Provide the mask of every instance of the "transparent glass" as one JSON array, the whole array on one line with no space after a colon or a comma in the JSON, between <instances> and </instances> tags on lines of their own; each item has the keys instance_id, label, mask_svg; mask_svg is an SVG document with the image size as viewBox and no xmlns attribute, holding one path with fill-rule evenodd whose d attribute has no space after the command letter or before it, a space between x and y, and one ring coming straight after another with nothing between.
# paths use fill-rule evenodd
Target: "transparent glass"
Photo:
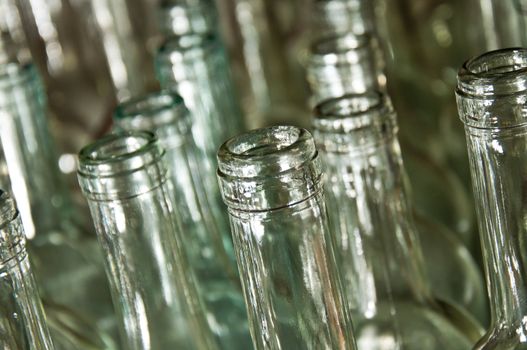
<instances>
[{"instance_id":1,"label":"transparent glass","mask_svg":"<svg viewBox=\"0 0 527 350\"><path fill-rule=\"evenodd\" d=\"M406 195L405 176L398 142L396 137L397 127L394 113L387 98L379 93L371 92L363 95L348 95L327 101L316 107L314 123L314 135L327 176L325 184L330 222L336 245L336 256L356 332L359 349L469 349L474 338L481 334L481 329L469 316L452 319L446 309L450 306L444 301L440 307L431 296L431 289L441 300L468 304L479 317L485 311L483 283L475 264L460 241L449 242L434 231L417 232L412 215L411 203ZM435 246L427 245L430 250L424 252L426 259L435 249L442 253L441 259L433 261L427 260L426 271L419 241L431 239ZM431 274L438 283L430 286L426 273ZM444 260L457 262L451 265L443 264ZM462 278L456 278L459 273L465 274Z\"/></svg>"},{"instance_id":2,"label":"transparent glass","mask_svg":"<svg viewBox=\"0 0 527 350\"><path fill-rule=\"evenodd\" d=\"M193 33L202 33L215 32L218 26L217 19L217 12L213 1L209 0L199 0L195 1L181 0L162 0L158 10L158 19L161 32L166 36L181 35Z\"/></svg>"},{"instance_id":3,"label":"transparent glass","mask_svg":"<svg viewBox=\"0 0 527 350\"><path fill-rule=\"evenodd\" d=\"M284 126L256 130L231 139L222 145L218 153L219 166L218 175L225 202L228 206L236 253L247 305L252 338L256 349L356 349L352 329L335 263L321 185L321 167L312 137L305 129Z\"/></svg>"},{"instance_id":4,"label":"transparent glass","mask_svg":"<svg viewBox=\"0 0 527 350\"><path fill-rule=\"evenodd\" d=\"M194 277L183 249L184 234L174 212L173 190L167 176L164 150L159 147L157 138L150 132L136 132L110 135L82 149L79 155L78 177L83 192L88 201L99 239L106 258L106 269L119 319L123 346L126 350L153 349L217 349L216 344L205 318L205 313L195 285Z\"/></svg>"},{"instance_id":5,"label":"transparent glass","mask_svg":"<svg viewBox=\"0 0 527 350\"><path fill-rule=\"evenodd\" d=\"M316 39L331 36L336 34L351 33L357 35L375 32L375 22L373 1L368 0L313 0L312 26L313 30L312 37Z\"/></svg>"},{"instance_id":6,"label":"transparent glass","mask_svg":"<svg viewBox=\"0 0 527 350\"><path fill-rule=\"evenodd\" d=\"M25 246L26 242L19 213L14 202L5 191L0 190L0 303L1 307L0 328L1 333L0 342L0 348L7 350L51 350L55 349L53 345L36 285L30 266Z\"/></svg>"},{"instance_id":7,"label":"transparent glass","mask_svg":"<svg viewBox=\"0 0 527 350\"><path fill-rule=\"evenodd\" d=\"M458 84L456 92L459 115L465 126L476 206L489 294L491 306L491 324L485 336L480 340L475 349L498 349L502 350L527 349L527 293L525 269L527 259L525 241L527 232L524 220L527 210L527 206L524 194L527 145L526 113L524 108L527 95L527 50L510 48L486 53L466 62L458 73Z\"/></svg>"},{"instance_id":8,"label":"transparent glass","mask_svg":"<svg viewBox=\"0 0 527 350\"><path fill-rule=\"evenodd\" d=\"M202 168L198 151L191 133L192 120L189 112L180 96L169 91L162 91L133 99L118 106L114 114L115 128L129 131L138 130L152 130L157 135L161 146L165 149L169 175L174 187L174 195L177 200L175 210L183 229L183 246L189 258L190 267L196 276L200 294L207 307L209 323L224 349L250 349L252 345L248 327L247 314L240 283L232 245L232 241L229 227L219 227L211 214L211 206L216 204L207 195L201 179Z\"/></svg>"},{"instance_id":9,"label":"transparent glass","mask_svg":"<svg viewBox=\"0 0 527 350\"><path fill-rule=\"evenodd\" d=\"M383 66L378 45L370 35L354 35L349 33L325 37L314 42L310 49L310 58L307 65L307 77L313 96L312 100L313 106L329 98L342 96L347 93L363 93L367 91L385 89L386 79L383 72Z\"/></svg>"},{"instance_id":10,"label":"transparent glass","mask_svg":"<svg viewBox=\"0 0 527 350\"><path fill-rule=\"evenodd\" d=\"M10 190L17 202L26 235L30 239L28 243L38 282L44 297L51 303L66 306L86 318L88 323L95 324L106 332L114 332L115 320L109 289L102 265L102 254L97 246L94 234L83 231L71 208L71 202L58 171L56 156L47 126L44 97L41 85L33 65L19 65L14 63L0 66L0 163L2 170L0 174L0 187ZM91 326L76 331L88 338L92 337ZM90 288L97 284L97 289Z\"/></svg>"},{"instance_id":11,"label":"transparent glass","mask_svg":"<svg viewBox=\"0 0 527 350\"><path fill-rule=\"evenodd\" d=\"M203 168L201 173L206 192L215 203L211 208L213 217L222 228L229 228L226 210L217 210L224 207L215 174L216 164L216 152L219 146L228 138L241 130L241 117L235 101L234 92L230 79L225 54L221 45L213 34L197 34L169 38L160 49L156 57L156 72L162 87L175 90L181 95L192 114L193 123L192 131L195 142L201 154Z\"/></svg>"}]
</instances>

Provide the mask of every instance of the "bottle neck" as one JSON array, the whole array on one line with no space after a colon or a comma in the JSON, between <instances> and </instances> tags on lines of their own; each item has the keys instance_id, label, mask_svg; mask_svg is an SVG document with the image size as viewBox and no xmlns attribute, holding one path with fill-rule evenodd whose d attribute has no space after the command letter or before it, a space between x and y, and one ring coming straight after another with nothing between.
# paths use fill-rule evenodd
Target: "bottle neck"
<instances>
[{"instance_id":1,"label":"bottle neck","mask_svg":"<svg viewBox=\"0 0 527 350\"><path fill-rule=\"evenodd\" d=\"M2 302L2 323L3 327L2 344L7 343L7 348L17 349L21 348L50 350L54 349L50 336L41 302L26 252L22 226L18 212L14 218L0 229L0 236L14 238L10 244L3 244L0 248L0 298Z\"/></svg>"},{"instance_id":2,"label":"bottle neck","mask_svg":"<svg viewBox=\"0 0 527 350\"><path fill-rule=\"evenodd\" d=\"M351 148L346 152L333 152L325 148L323 143L319 145L321 156L324 162L327 175L326 186L330 216L334 216L335 231L339 248L337 254L345 261L344 278L353 288L350 303L352 308L365 316L374 313L379 302L386 302L393 297L400 299L412 298L420 302L428 299L430 291L424 272L423 259L414 222L406 184L406 175L403 167L399 144L392 132L388 137L368 146L360 148Z\"/></svg>"},{"instance_id":3,"label":"bottle neck","mask_svg":"<svg viewBox=\"0 0 527 350\"><path fill-rule=\"evenodd\" d=\"M7 171L0 173L0 185L4 188L10 188L18 204L27 237L32 238L37 233L43 235L60 225L62 221L61 217L68 208L69 201L59 175L57 167L57 158L53 148L51 136L47 127L43 88L33 66L6 65L3 77L0 82L0 118L2 125L0 129L1 150L0 155L0 161Z\"/></svg>"},{"instance_id":4,"label":"bottle neck","mask_svg":"<svg viewBox=\"0 0 527 350\"><path fill-rule=\"evenodd\" d=\"M527 209L523 202L523 196L525 185L525 165L527 150L527 128L523 126L511 129L493 130L478 129L467 126L466 131L470 163L484 259L490 298L492 323L517 327L521 326L523 334L527 335L527 326L525 322L527 315L527 278L524 272L527 268L524 238L527 234L527 229L524 224Z\"/></svg>"}]
</instances>

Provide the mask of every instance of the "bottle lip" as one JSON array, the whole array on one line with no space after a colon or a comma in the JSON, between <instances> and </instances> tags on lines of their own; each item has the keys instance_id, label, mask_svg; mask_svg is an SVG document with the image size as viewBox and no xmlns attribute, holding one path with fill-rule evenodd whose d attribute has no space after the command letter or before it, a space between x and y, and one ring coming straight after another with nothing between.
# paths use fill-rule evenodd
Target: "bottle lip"
<instances>
[{"instance_id":1,"label":"bottle lip","mask_svg":"<svg viewBox=\"0 0 527 350\"><path fill-rule=\"evenodd\" d=\"M116 126L124 130L132 131L135 130L152 130L161 128L165 126L177 126L177 132L181 135L185 135L189 130L191 126L191 117L182 97L178 94L170 90L162 90L157 92L152 93L128 100L118 105L114 111L113 118Z\"/></svg>"},{"instance_id":2,"label":"bottle lip","mask_svg":"<svg viewBox=\"0 0 527 350\"><path fill-rule=\"evenodd\" d=\"M126 131L108 135L83 148L79 153L78 176L82 191L89 199L100 200L125 199L145 193L161 185L166 180L167 170L163 159L165 151L159 147L157 138L152 132L144 131Z\"/></svg>"},{"instance_id":3,"label":"bottle lip","mask_svg":"<svg viewBox=\"0 0 527 350\"><path fill-rule=\"evenodd\" d=\"M315 115L312 122L315 138L318 147L321 151L333 153L350 153L359 152L364 153L368 149L393 139L397 132L396 114L387 95L378 91L372 91L361 94L348 94L340 97L327 100L315 107Z\"/></svg>"},{"instance_id":4,"label":"bottle lip","mask_svg":"<svg viewBox=\"0 0 527 350\"><path fill-rule=\"evenodd\" d=\"M230 209L249 212L268 211L291 206L302 202L320 191L322 174L318 155L313 138L307 130L291 126L274 126L251 131L233 138L224 143L218 151L218 177L224 201Z\"/></svg>"},{"instance_id":5,"label":"bottle lip","mask_svg":"<svg viewBox=\"0 0 527 350\"><path fill-rule=\"evenodd\" d=\"M395 116L389 97L385 94L379 91L371 91L361 94L346 94L340 97L328 99L316 106L314 111L313 128L319 131L338 133L347 133L372 127L378 126L380 122L383 123L387 120L392 120Z\"/></svg>"},{"instance_id":6,"label":"bottle lip","mask_svg":"<svg viewBox=\"0 0 527 350\"><path fill-rule=\"evenodd\" d=\"M244 179L277 176L296 168L316 157L316 148L311 134L305 129L292 126L274 126L253 130L230 139L218 149L218 167L219 173L232 177Z\"/></svg>"},{"instance_id":7,"label":"bottle lip","mask_svg":"<svg viewBox=\"0 0 527 350\"><path fill-rule=\"evenodd\" d=\"M508 48L486 52L465 62L458 72L456 94L460 118L466 125L481 128L506 127L518 126L527 123L524 114L512 111L506 115L501 113L492 113L497 108L512 107L525 104L527 97L527 49L521 48Z\"/></svg>"}]
</instances>

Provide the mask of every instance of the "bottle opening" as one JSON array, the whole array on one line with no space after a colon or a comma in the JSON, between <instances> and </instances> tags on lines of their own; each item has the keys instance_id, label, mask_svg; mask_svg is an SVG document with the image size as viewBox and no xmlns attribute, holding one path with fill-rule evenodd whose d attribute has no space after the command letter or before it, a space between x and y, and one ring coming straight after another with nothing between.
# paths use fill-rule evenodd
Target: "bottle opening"
<instances>
[{"instance_id":1,"label":"bottle opening","mask_svg":"<svg viewBox=\"0 0 527 350\"><path fill-rule=\"evenodd\" d=\"M125 130L145 130L156 129L163 126L174 124L182 127L181 132L187 132L190 127L190 116L181 96L176 93L169 91L161 91L127 101L119 105L114 112L114 119L116 126Z\"/></svg>"},{"instance_id":2,"label":"bottle opening","mask_svg":"<svg viewBox=\"0 0 527 350\"><path fill-rule=\"evenodd\" d=\"M300 202L319 190L320 184L321 171L313 138L307 130L291 126L275 126L255 130L230 139L221 146L218 152L218 176L225 202L229 207L241 210L254 211L276 209Z\"/></svg>"},{"instance_id":3,"label":"bottle opening","mask_svg":"<svg viewBox=\"0 0 527 350\"><path fill-rule=\"evenodd\" d=\"M491 51L467 61L460 70L458 76L458 91L465 94L482 97L509 94L527 90L527 49L517 48L511 48L499 50Z\"/></svg>"},{"instance_id":4,"label":"bottle opening","mask_svg":"<svg viewBox=\"0 0 527 350\"><path fill-rule=\"evenodd\" d=\"M466 125L479 128L512 127L526 124L527 118L523 111L527 98L527 49L519 48L508 48L485 53L466 62L458 72L458 81L456 93L460 118Z\"/></svg>"},{"instance_id":5,"label":"bottle opening","mask_svg":"<svg viewBox=\"0 0 527 350\"><path fill-rule=\"evenodd\" d=\"M166 167L163 160L164 152L158 145L158 140L153 133L145 131L135 131L131 132L123 132L109 135L83 148L79 154L78 178L83 191L90 199L112 199L129 197L149 191L164 182L166 175Z\"/></svg>"},{"instance_id":6,"label":"bottle opening","mask_svg":"<svg viewBox=\"0 0 527 350\"><path fill-rule=\"evenodd\" d=\"M305 129L289 126L275 126L271 127L255 130L230 139L220 147L218 154L219 167L220 171L231 176L248 177L273 176L289 170L311 160L316 154L314 142L310 133Z\"/></svg>"}]
</instances>

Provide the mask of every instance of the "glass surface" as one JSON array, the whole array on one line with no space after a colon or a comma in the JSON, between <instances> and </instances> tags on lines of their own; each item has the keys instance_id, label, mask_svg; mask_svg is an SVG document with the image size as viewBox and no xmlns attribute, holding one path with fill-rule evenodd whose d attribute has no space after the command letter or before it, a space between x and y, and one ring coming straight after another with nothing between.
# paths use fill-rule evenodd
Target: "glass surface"
<instances>
[{"instance_id":1,"label":"glass surface","mask_svg":"<svg viewBox=\"0 0 527 350\"><path fill-rule=\"evenodd\" d=\"M226 229L229 227L227 215L223 204L215 175L216 163L216 152L218 148L227 138L236 134L241 130L241 116L235 101L234 91L230 80L225 53L214 35L210 34L197 34L169 38L156 54L156 73L162 87L175 90L182 96L192 115L193 122L192 131L195 142L199 150L202 163L202 178L205 190L214 205L211 206L213 217L219 226Z\"/></svg>"},{"instance_id":2,"label":"glass surface","mask_svg":"<svg viewBox=\"0 0 527 350\"><path fill-rule=\"evenodd\" d=\"M491 324L486 334L474 349L497 350L527 349L527 288L525 271L527 258L525 216L527 212L527 206L525 198L525 170L527 150L526 114L524 108L527 95L527 49L506 49L487 53L466 62L458 73L458 84L456 92L459 114L465 126L476 206L477 210L488 289L491 305Z\"/></svg>"},{"instance_id":3,"label":"glass surface","mask_svg":"<svg viewBox=\"0 0 527 350\"><path fill-rule=\"evenodd\" d=\"M160 145L165 149L170 181L174 184L174 195L177 201L174 209L181 223L183 232L183 246L189 258L189 266L194 272L197 279L199 292L207 307L209 324L224 349L251 349L251 342L247 320L247 315L233 250L230 229L219 226L213 219L211 206L216 204L208 198L201 179L202 167L199 154L191 132L192 118L181 97L169 91L164 91L136 98L119 105L114 114L115 128L129 131L138 130L152 130L158 136ZM227 210L222 207L217 210Z\"/></svg>"},{"instance_id":4,"label":"glass surface","mask_svg":"<svg viewBox=\"0 0 527 350\"><path fill-rule=\"evenodd\" d=\"M228 206L236 253L247 305L252 338L256 349L356 349L352 333L352 328L336 268L331 240L327 225L327 218L320 181L321 169L312 137L305 129L283 126L255 130L229 140L218 151L219 166L218 175L225 201Z\"/></svg>"},{"instance_id":5,"label":"glass surface","mask_svg":"<svg viewBox=\"0 0 527 350\"><path fill-rule=\"evenodd\" d=\"M360 95L348 95L326 101L316 108L314 123L314 135L327 176L325 181L328 209L332 231L335 235L337 263L339 267L356 332L359 349L470 349L472 333L464 334L465 326L472 322L470 317L454 322L434 301L431 294L458 305L462 301L476 308L470 310L480 316L485 316L483 284L475 264L460 242L454 245L436 236L442 232L417 232L412 215L411 203L406 195L405 178L399 146L396 136L397 128L395 116L386 96L374 92ZM429 260L434 249L442 252L440 259L433 261ZM437 245L425 244L430 251L421 251L420 239ZM425 273L433 274L436 284L430 285ZM460 266L443 264L443 260L456 261ZM467 273L460 279L449 277L460 273ZM465 255L456 255L455 250L465 250ZM475 323L474 330L478 334L479 328Z\"/></svg>"},{"instance_id":6,"label":"glass surface","mask_svg":"<svg viewBox=\"0 0 527 350\"><path fill-rule=\"evenodd\" d=\"M7 350L53 350L54 348L46 322L45 317L32 272L30 268L25 245L25 238L20 217L14 202L5 192L0 190L0 304L2 312L0 314L0 348Z\"/></svg>"},{"instance_id":7,"label":"glass surface","mask_svg":"<svg viewBox=\"0 0 527 350\"><path fill-rule=\"evenodd\" d=\"M174 204L178 202L173 197L173 190L167 176L164 151L158 146L158 141L152 133L139 132L110 135L80 150L78 176L84 194L88 200L100 243L103 248L106 259L106 268L120 324L123 346L127 349L216 349L216 343L206 322L204 310L195 286L194 277L183 248L182 229L174 214Z\"/></svg>"},{"instance_id":8,"label":"glass surface","mask_svg":"<svg viewBox=\"0 0 527 350\"><path fill-rule=\"evenodd\" d=\"M17 202L26 235L30 240L28 244L37 279L43 296L54 303L67 306L104 331L113 332L115 327L115 319L109 291L102 265L102 255L96 244L95 234L82 231L72 211L71 203L58 172L56 157L47 125L42 87L32 64L21 66L15 63L0 66L0 163L2 170L0 174L0 186L10 190ZM89 326L86 335L94 333L88 330ZM93 285L99 286L95 291Z\"/></svg>"}]
</instances>

